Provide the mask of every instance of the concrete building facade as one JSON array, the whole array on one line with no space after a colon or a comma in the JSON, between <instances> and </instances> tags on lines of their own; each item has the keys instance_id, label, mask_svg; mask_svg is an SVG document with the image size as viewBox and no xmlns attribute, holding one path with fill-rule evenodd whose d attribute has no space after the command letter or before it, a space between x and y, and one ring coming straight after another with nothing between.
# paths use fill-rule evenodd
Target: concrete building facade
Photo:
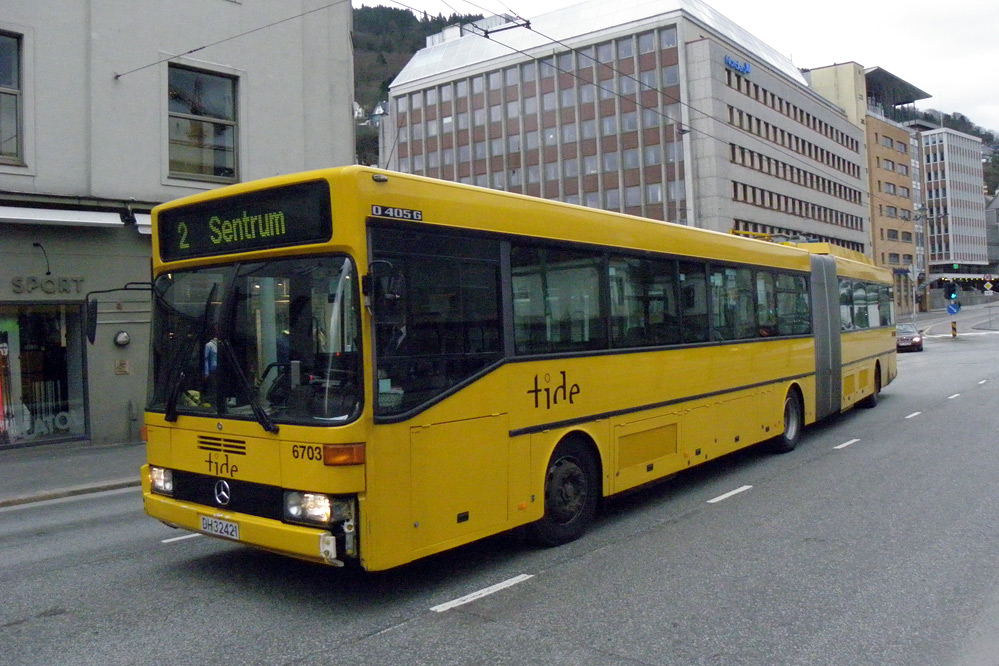
<instances>
[{"instance_id":1,"label":"concrete building facade","mask_svg":"<svg viewBox=\"0 0 999 666\"><path fill-rule=\"evenodd\" d=\"M989 264L986 228L985 199L983 192L982 142L979 138L946 128L926 130L919 135L924 162L924 170L930 274L953 279L982 279Z\"/></svg>"},{"instance_id":2,"label":"concrete building facade","mask_svg":"<svg viewBox=\"0 0 999 666\"><path fill-rule=\"evenodd\" d=\"M389 122L382 122L382 163L389 168L722 231L750 232L768 236L805 236L863 252L870 252L863 134L838 107L808 88L806 81L789 60L699 0L657 0L629 5L603 0L590 1L529 20L494 18L468 26L455 26L430 39L391 84Z\"/></svg>"},{"instance_id":3,"label":"concrete building facade","mask_svg":"<svg viewBox=\"0 0 999 666\"><path fill-rule=\"evenodd\" d=\"M921 161L917 134L903 123L902 119L916 101L928 98L928 94L879 67L865 68L854 61L810 70L805 73L812 87L844 109L851 122L864 130L866 141L871 240L871 256L875 263L894 272L894 299L899 314L915 312L920 299L919 287L926 281L927 270L922 212Z\"/></svg>"},{"instance_id":4,"label":"concrete building facade","mask_svg":"<svg viewBox=\"0 0 999 666\"><path fill-rule=\"evenodd\" d=\"M353 162L351 16L349 3L334 5L316 0L271 3L264 0L138 0L125 5L109 0L0 0L0 257L0 447L69 440L89 440L99 443L137 439L145 400L150 306L148 291L134 290L102 294L95 345L84 342L84 301L86 294L150 280L150 210L155 204L230 183L305 169Z\"/></svg>"}]
</instances>

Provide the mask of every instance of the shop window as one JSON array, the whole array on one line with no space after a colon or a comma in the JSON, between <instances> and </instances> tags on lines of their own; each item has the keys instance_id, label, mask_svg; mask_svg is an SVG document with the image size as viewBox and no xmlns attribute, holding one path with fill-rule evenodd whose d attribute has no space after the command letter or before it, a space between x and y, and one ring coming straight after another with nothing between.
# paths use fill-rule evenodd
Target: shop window
<instances>
[{"instance_id":1,"label":"shop window","mask_svg":"<svg viewBox=\"0 0 999 666\"><path fill-rule=\"evenodd\" d=\"M236 78L175 65L169 65L169 174L174 177L222 182L235 182L238 176L236 147L238 138L236 116Z\"/></svg>"},{"instance_id":2,"label":"shop window","mask_svg":"<svg viewBox=\"0 0 999 666\"><path fill-rule=\"evenodd\" d=\"M0 305L0 423L0 446L86 435L84 403L82 314L76 305Z\"/></svg>"}]
</instances>

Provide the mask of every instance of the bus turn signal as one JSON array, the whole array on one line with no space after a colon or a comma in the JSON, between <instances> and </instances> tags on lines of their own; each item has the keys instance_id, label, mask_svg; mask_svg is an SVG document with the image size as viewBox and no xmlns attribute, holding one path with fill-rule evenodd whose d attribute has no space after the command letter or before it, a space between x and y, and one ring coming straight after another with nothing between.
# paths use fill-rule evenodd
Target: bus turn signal
<instances>
[{"instance_id":1,"label":"bus turn signal","mask_svg":"<svg viewBox=\"0 0 999 666\"><path fill-rule=\"evenodd\" d=\"M359 465L365 463L365 445L362 443L351 443L347 444L324 444L323 449L323 459L324 465L333 466Z\"/></svg>"}]
</instances>

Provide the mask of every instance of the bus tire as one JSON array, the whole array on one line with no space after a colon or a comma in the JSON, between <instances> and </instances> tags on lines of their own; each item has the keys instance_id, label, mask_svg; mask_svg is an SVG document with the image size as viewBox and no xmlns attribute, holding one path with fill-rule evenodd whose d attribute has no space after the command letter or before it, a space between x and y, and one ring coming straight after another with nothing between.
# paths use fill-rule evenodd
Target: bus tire
<instances>
[{"instance_id":1,"label":"bus tire","mask_svg":"<svg viewBox=\"0 0 999 666\"><path fill-rule=\"evenodd\" d=\"M881 388L881 375L880 366L876 364L875 371L873 393L865 398L859 403L861 407L869 409L874 408L878 405Z\"/></svg>"},{"instance_id":2,"label":"bus tire","mask_svg":"<svg viewBox=\"0 0 999 666\"><path fill-rule=\"evenodd\" d=\"M801 397L797 390L791 388L786 395L783 410L784 431L778 437L773 440L773 450L777 453L787 453L793 451L800 441L804 425L804 410Z\"/></svg>"},{"instance_id":3,"label":"bus tire","mask_svg":"<svg viewBox=\"0 0 999 666\"><path fill-rule=\"evenodd\" d=\"M580 537L590 525L595 515L600 495L600 474L598 462L592 450L583 439L568 438L557 444L546 469L544 489L544 517L529 526L531 539L541 545L551 547L562 545Z\"/></svg>"}]
</instances>

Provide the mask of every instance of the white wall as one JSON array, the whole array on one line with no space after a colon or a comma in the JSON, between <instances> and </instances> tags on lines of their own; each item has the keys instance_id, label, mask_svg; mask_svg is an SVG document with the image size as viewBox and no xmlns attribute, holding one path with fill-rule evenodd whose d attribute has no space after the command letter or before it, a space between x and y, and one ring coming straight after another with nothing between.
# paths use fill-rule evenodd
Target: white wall
<instances>
[{"instance_id":1,"label":"white wall","mask_svg":"<svg viewBox=\"0 0 999 666\"><path fill-rule=\"evenodd\" d=\"M239 76L239 180L354 162L351 108L353 88L350 3L339 3L323 10L323 0L128 0L0 0L0 28L25 34L25 127L28 167L0 167L0 190L9 191L159 202L218 186L167 177L167 59L225 39L174 61ZM300 14L305 15L252 32L248 32Z\"/></svg>"}]
</instances>

